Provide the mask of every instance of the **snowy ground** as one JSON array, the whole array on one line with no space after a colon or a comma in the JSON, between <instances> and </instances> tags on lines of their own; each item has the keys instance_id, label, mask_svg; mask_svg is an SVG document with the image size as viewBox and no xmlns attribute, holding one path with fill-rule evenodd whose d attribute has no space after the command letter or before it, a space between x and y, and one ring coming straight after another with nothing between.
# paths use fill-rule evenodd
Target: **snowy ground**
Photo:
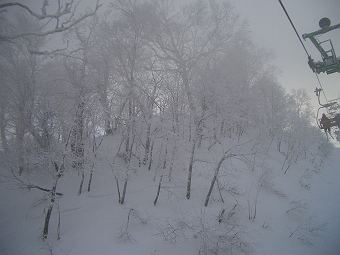
<instances>
[{"instance_id":1,"label":"snowy ground","mask_svg":"<svg viewBox=\"0 0 340 255\"><path fill-rule=\"evenodd\" d=\"M307 215L304 219L297 217L294 226L285 220L286 215L282 214L282 210L277 210L275 226L271 228L271 233L262 236L260 231L256 231L254 235L260 234L258 241L258 245L257 254L324 254L335 255L340 253L340 245L339 241L340 227L340 221L339 217L340 207L340 170L339 166L340 160L340 149L336 148L326 162L324 167L320 173L315 175L311 178L311 188L308 192L296 190L296 198L292 197L292 201L301 201L301 205L306 205L297 211L303 212ZM268 215L273 214L275 210L274 206L269 209ZM290 237L292 231L295 233ZM287 229L290 234L287 236Z\"/></svg>"},{"instance_id":2,"label":"snowy ground","mask_svg":"<svg viewBox=\"0 0 340 255\"><path fill-rule=\"evenodd\" d=\"M253 194L245 174L229 167L227 179L230 187L234 184L239 188L238 195L224 194L224 204L220 200L216 190L208 207L204 207L203 203L211 178L213 165L199 164L194 168L192 198L188 202L184 197L185 193L186 173L183 168L177 168L172 182L164 182L157 206L153 205L159 178L159 174L153 182L154 171L148 172L144 167L137 169L129 181L126 202L123 206L118 204L115 184L111 169L104 158L99 158L94 177L93 190L80 196L76 194L80 178L75 174L68 177L58 189L65 194L60 200L61 222L61 240L56 240L57 210L54 208L49 238L44 243L40 238L43 220L43 211L46 203L41 201L42 193L38 191L17 190L15 186L5 183L0 185L0 255L49 254L61 255L114 254L136 254L140 255L161 254L198 254L213 248L221 234L230 238L226 242L237 243L238 247L228 250L233 255L242 250L257 255L320 254L335 255L340 253L340 244L338 240L340 232L340 221L339 217L340 207L340 149L335 149L325 163L324 167L320 172L308 177L310 189L302 188L294 174L294 170L305 165L295 165L285 176L273 176L270 183L265 184L258 197L257 216L254 222L248 219L247 201ZM223 223L218 223L217 218L222 209L226 211ZM126 232L125 226L130 211L130 222Z\"/></svg>"}]
</instances>

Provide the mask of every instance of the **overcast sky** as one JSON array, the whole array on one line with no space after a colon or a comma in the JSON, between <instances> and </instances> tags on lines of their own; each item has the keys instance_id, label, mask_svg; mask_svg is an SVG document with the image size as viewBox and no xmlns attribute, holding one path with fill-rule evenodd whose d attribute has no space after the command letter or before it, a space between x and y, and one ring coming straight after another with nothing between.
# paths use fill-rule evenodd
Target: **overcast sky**
<instances>
[{"instance_id":1,"label":"overcast sky","mask_svg":"<svg viewBox=\"0 0 340 255\"><path fill-rule=\"evenodd\" d=\"M280 5L278 0L229 0L235 6L235 12L240 14L241 18L245 19L249 22L249 27L253 39L258 46L268 49L274 53L273 63L279 68L279 80L282 85L289 90L293 88L305 88L312 98L315 105L315 97L313 91L317 83L315 76L311 71L307 63L306 55ZM320 18L327 17L331 19L332 24L336 24L340 23L340 0L282 0L296 27L300 35L304 33L308 33L319 29L318 22ZM330 75L320 74L320 78L325 90L328 100L340 97L340 73L336 73ZM340 56L340 28L321 37L323 39L327 39L331 38L337 55ZM321 60L320 54L314 48L310 41L304 41L307 49L315 60Z\"/></svg>"}]
</instances>

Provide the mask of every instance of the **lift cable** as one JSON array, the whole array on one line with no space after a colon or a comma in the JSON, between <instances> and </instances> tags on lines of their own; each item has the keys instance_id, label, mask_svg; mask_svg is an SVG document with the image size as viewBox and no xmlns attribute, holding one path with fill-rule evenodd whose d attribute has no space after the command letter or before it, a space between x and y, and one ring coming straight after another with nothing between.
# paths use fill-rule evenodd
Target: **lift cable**
<instances>
[{"instance_id":1,"label":"lift cable","mask_svg":"<svg viewBox=\"0 0 340 255\"><path fill-rule=\"evenodd\" d=\"M308 57L310 57L310 55L307 50L297 30L288 13L281 0L278 0L288 19L296 34L302 46Z\"/></svg>"},{"instance_id":2,"label":"lift cable","mask_svg":"<svg viewBox=\"0 0 340 255\"><path fill-rule=\"evenodd\" d=\"M289 21L297 36L308 58L310 58L310 55L307 50L296 28L287 11L281 0L278 0ZM317 73L315 73L318 83L320 87L321 88L326 101L327 103L328 101L326 95L322 86L319 78Z\"/></svg>"},{"instance_id":3,"label":"lift cable","mask_svg":"<svg viewBox=\"0 0 340 255\"><path fill-rule=\"evenodd\" d=\"M329 102L327 98L322 85L320 81L319 76L316 72L315 75L317 79L319 85L322 90L322 92L324 96L327 103Z\"/></svg>"}]
</instances>

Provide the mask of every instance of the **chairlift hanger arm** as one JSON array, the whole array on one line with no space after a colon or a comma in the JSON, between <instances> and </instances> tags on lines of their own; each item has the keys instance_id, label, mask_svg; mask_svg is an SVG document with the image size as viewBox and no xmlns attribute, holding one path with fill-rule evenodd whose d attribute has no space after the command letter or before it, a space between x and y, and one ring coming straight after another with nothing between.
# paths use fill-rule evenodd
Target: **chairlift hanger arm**
<instances>
[{"instance_id":1,"label":"chairlift hanger arm","mask_svg":"<svg viewBox=\"0 0 340 255\"><path fill-rule=\"evenodd\" d=\"M329 57L325 50L321 47L318 41L312 36L313 37L308 37L311 41L321 54L323 58L325 58Z\"/></svg>"},{"instance_id":2,"label":"chairlift hanger arm","mask_svg":"<svg viewBox=\"0 0 340 255\"><path fill-rule=\"evenodd\" d=\"M322 62L315 62L309 55L308 58L309 58L308 63L311 68L315 73L319 73L324 72L328 74L331 74L336 72L340 72L340 58L337 58L334 50L333 45L330 39L322 42L319 42L316 38L317 35L321 35L333 30L340 28L340 23L336 25L331 26L331 22L328 18L324 17L324 18L320 19L319 23L320 29L316 31L306 34L302 35L303 39L310 39L313 44L320 53L322 57ZM322 45L322 44L326 42L329 42L331 49L326 51Z\"/></svg>"},{"instance_id":3,"label":"chairlift hanger arm","mask_svg":"<svg viewBox=\"0 0 340 255\"><path fill-rule=\"evenodd\" d=\"M316 31L306 34L304 34L302 35L303 39L310 38L312 38L317 35L323 34L336 29L340 28L340 23L332 26L326 27Z\"/></svg>"},{"instance_id":4,"label":"chairlift hanger arm","mask_svg":"<svg viewBox=\"0 0 340 255\"><path fill-rule=\"evenodd\" d=\"M315 36L322 34L324 34L330 31L340 28L340 22L339 24L331 26L326 26L322 28L321 29L307 34L303 34L302 36L305 41L307 38L311 40L311 41L317 49L321 54L324 59L329 57L327 53L322 47L318 41L316 40Z\"/></svg>"},{"instance_id":5,"label":"chairlift hanger arm","mask_svg":"<svg viewBox=\"0 0 340 255\"><path fill-rule=\"evenodd\" d=\"M320 101L320 94L322 90L321 88L316 88L314 91L318 99L318 102L321 107L319 108L327 108L336 104L338 103L336 102L329 102L328 100L328 103L324 104L323 105Z\"/></svg>"}]
</instances>

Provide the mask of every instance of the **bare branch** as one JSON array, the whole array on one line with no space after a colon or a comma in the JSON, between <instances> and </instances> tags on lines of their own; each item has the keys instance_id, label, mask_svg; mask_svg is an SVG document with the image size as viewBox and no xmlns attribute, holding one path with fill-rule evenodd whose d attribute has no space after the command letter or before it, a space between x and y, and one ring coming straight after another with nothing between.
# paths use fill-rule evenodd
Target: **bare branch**
<instances>
[{"instance_id":1,"label":"bare branch","mask_svg":"<svg viewBox=\"0 0 340 255\"><path fill-rule=\"evenodd\" d=\"M33 32L21 33L13 35L0 35L0 40L12 40L28 36L32 36L43 37L51 34L60 33L65 31L75 26L87 18L93 16L102 5L103 4L99 4L99 0L97 0L94 10L87 13L83 15L76 19L72 19L74 18L77 5L73 8L73 0L69 2L63 7L59 4L59 6L56 12L51 14L46 13L46 8L48 1L45 0L42 7L42 14L37 13L32 10L26 5L17 2L11 3L0 4L0 10L5 8L12 7L18 7L25 10L32 16L39 20L50 19L56 19L56 24L55 28L40 32ZM61 22L60 19L65 18L63 17L67 17L67 19Z\"/></svg>"},{"instance_id":2,"label":"bare branch","mask_svg":"<svg viewBox=\"0 0 340 255\"><path fill-rule=\"evenodd\" d=\"M16 183L20 188L25 189L32 190L30 189L35 189L40 190L46 192L51 192L52 190L53 189L48 189L35 184L29 183L26 182L16 175L13 169L11 169L11 172L14 179ZM56 192L56 195L61 196L63 196L63 193Z\"/></svg>"}]
</instances>

